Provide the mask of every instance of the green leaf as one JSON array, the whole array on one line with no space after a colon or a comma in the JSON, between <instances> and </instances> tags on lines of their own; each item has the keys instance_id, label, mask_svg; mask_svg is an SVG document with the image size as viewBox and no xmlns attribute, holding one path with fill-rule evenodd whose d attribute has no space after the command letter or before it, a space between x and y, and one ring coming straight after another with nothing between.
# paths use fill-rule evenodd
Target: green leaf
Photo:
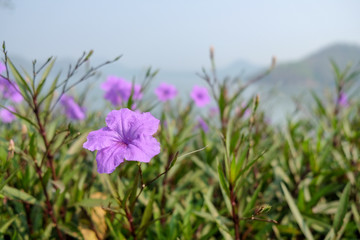
<instances>
[{"instance_id":1,"label":"green leaf","mask_svg":"<svg viewBox=\"0 0 360 240\"><path fill-rule=\"evenodd\" d=\"M28 118L25 117L21 115L16 112L14 112L9 109L3 105L0 104L0 107L5 109L19 118L24 120L36 128L38 128L37 125Z\"/></svg>"},{"instance_id":2,"label":"green leaf","mask_svg":"<svg viewBox=\"0 0 360 240\"><path fill-rule=\"evenodd\" d=\"M263 185L263 182L261 182L258 186L254 193L252 195L250 202L247 203L246 206L245 210L243 212L243 216L248 216L248 214L251 210L252 209L254 208L256 201L258 198L258 194L259 194L261 189Z\"/></svg>"},{"instance_id":3,"label":"green leaf","mask_svg":"<svg viewBox=\"0 0 360 240\"><path fill-rule=\"evenodd\" d=\"M50 108L50 107L54 94L55 90L60 86L57 86L57 83L60 77L61 73L58 73L53 82L48 93L40 100L38 104L40 106L47 98L46 105L43 111L48 112ZM48 97L50 99L47 99Z\"/></svg>"},{"instance_id":4,"label":"green leaf","mask_svg":"<svg viewBox=\"0 0 360 240\"><path fill-rule=\"evenodd\" d=\"M184 158L184 157L192 154L203 150L208 146L205 146L205 147L192 151L181 155L181 156L178 157L178 159Z\"/></svg>"},{"instance_id":5,"label":"green leaf","mask_svg":"<svg viewBox=\"0 0 360 240\"><path fill-rule=\"evenodd\" d=\"M74 206L91 207L107 207L107 206L116 204L116 201L113 199L104 199L86 198L88 199L84 199L79 202L76 203L72 205L69 205L69 207Z\"/></svg>"},{"instance_id":6,"label":"green leaf","mask_svg":"<svg viewBox=\"0 0 360 240\"><path fill-rule=\"evenodd\" d=\"M225 178L224 174L223 169L220 162L218 164L218 173L220 184L220 185L226 193L229 198L230 196L230 192L229 188L228 183Z\"/></svg>"},{"instance_id":7,"label":"green leaf","mask_svg":"<svg viewBox=\"0 0 360 240\"><path fill-rule=\"evenodd\" d=\"M213 187L211 187L207 190L209 191L204 195L204 199L205 203L209 210L211 215L212 220L216 222L218 228L223 237L223 239L229 240L232 239L232 238L229 232L230 232L226 225L225 220L227 218L222 218L221 216L213 204L210 199L212 195L213 191Z\"/></svg>"},{"instance_id":8,"label":"green leaf","mask_svg":"<svg viewBox=\"0 0 360 240\"><path fill-rule=\"evenodd\" d=\"M27 102L31 102L31 98L32 94L31 90L28 84L10 60L9 58L8 60L9 66L17 84L19 87L23 97L25 98Z\"/></svg>"},{"instance_id":9,"label":"green leaf","mask_svg":"<svg viewBox=\"0 0 360 240\"><path fill-rule=\"evenodd\" d=\"M29 194L20 190L6 185L3 188L0 192L0 193L9 198L12 199L20 200L26 202L30 204L33 204L40 205L40 203L36 198Z\"/></svg>"},{"instance_id":10,"label":"green leaf","mask_svg":"<svg viewBox=\"0 0 360 240\"><path fill-rule=\"evenodd\" d=\"M33 159L36 159L37 147L36 134L35 132L31 135L29 147L29 152L30 154Z\"/></svg>"},{"instance_id":11,"label":"green leaf","mask_svg":"<svg viewBox=\"0 0 360 240\"><path fill-rule=\"evenodd\" d=\"M175 164L178 158L179 151L178 153L178 150L175 154L175 155L172 160L170 164L169 169L171 169Z\"/></svg>"},{"instance_id":12,"label":"green leaf","mask_svg":"<svg viewBox=\"0 0 360 240\"><path fill-rule=\"evenodd\" d=\"M316 102L318 109L320 112L322 116L326 116L326 110L323 104L320 99L314 91L311 91L312 96Z\"/></svg>"},{"instance_id":13,"label":"green leaf","mask_svg":"<svg viewBox=\"0 0 360 240\"><path fill-rule=\"evenodd\" d=\"M139 174L136 174L135 177L134 181L131 187L131 193L130 191L129 199L130 211L134 211L133 210L135 206L137 193L139 181Z\"/></svg>"},{"instance_id":14,"label":"green leaf","mask_svg":"<svg viewBox=\"0 0 360 240\"><path fill-rule=\"evenodd\" d=\"M8 228L18 217L18 215L16 215L7 220L6 221L1 227L0 225L0 233L4 234Z\"/></svg>"},{"instance_id":15,"label":"green leaf","mask_svg":"<svg viewBox=\"0 0 360 240\"><path fill-rule=\"evenodd\" d=\"M6 178L6 180L0 183L0 192L2 188L10 181L11 181L11 179L15 177L17 172L18 172L19 169L16 169L16 170L12 172L8 178Z\"/></svg>"},{"instance_id":16,"label":"green leaf","mask_svg":"<svg viewBox=\"0 0 360 240\"><path fill-rule=\"evenodd\" d=\"M140 222L138 237L139 239L143 239L144 235L146 231L146 226L148 226L150 222L151 218L153 214L153 204L155 196L155 192L154 190L151 194L149 202L147 204L142 217L141 224Z\"/></svg>"},{"instance_id":17,"label":"green leaf","mask_svg":"<svg viewBox=\"0 0 360 240\"><path fill-rule=\"evenodd\" d=\"M352 184L348 183L345 188L341 196L340 201L338 206L337 211L334 218L333 227L336 233L338 232L340 228L344 217L348 208L351 185Z\"/></svg>"},{"instance_id":18,"label":"green leaf","mask_svg":"<svg viewBox=\"0 0 360 240\"><path fill-rule=\"evenodd\" d=\"M36 89L36 95L39 95L40 94L43 87L49 74L51 71L55 62L55 59L51 61L49 65L48 65L44 71L44 72L40 80L40 82L37 88Z\"/></svg>"},{"instance_id":19,"label":"green leaf","mask_svg":"<svg viewBox=\"0 0 360 240\"><path fill-rule=\"evenodd\" d=\"M284 196L294 217L298 224L301 230L307 239L313 240L314 238L311 232L301 214L295 203L295 202L290 193L286 187L284 183L281 183L281 187L284 193Z\"/></svg>"}]
</instances>

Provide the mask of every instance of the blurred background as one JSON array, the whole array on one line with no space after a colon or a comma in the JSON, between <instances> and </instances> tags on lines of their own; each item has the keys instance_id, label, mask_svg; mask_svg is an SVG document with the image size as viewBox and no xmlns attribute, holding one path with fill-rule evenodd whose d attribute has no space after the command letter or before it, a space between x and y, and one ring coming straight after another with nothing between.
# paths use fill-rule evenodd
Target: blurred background
<instances>
[{"instance_id":1,"label":"blurred background","mask_svg":"<svg viewBox=\"0 0 360 240\"><path fill-rule=\"evenodd\" d=\"M207 85L195 74L201 72L202 67L210 69L209 52L210 45L215 48L216 67L220 78L238 76L241 81L246 82L270 66L272 56L276 56L277 62L276 68L268 76L249 88L243 100L255 93L259 93L263 109L267 109L272 122L282 121L287 114L291 114L295 107L292 100L295 96L306 102L309 88L320 93L332 91L334 80L331 69L330 58L334 60L342 68L351 62L354 66L360 62L360 0L335 1L337 0L302 1L293 2L282 0L264 1L211 1L207 0L187 1L167 1L163 0L143 1L120 1L112 0L104 1L80 0L76 1L16 0L0 0L1 42L5 41L9 55L14 63L30 70L32 60L44 61L50 56L57 56L57 69L67 69L84 51L95 50L91 62L96 64L112 59L119 55L124 55L119 61L103 68L86 100L96 107L101 107L102 91L98 91L99 86L110 74L141 82L142 77L149 66L160 70L149 93L161 82L168 82L177 86L182 97L188 97L193 85ZM86 90L83 84L77 91ZM357 91L350 94L356 97Z\"/></svg>"}]
</instances>

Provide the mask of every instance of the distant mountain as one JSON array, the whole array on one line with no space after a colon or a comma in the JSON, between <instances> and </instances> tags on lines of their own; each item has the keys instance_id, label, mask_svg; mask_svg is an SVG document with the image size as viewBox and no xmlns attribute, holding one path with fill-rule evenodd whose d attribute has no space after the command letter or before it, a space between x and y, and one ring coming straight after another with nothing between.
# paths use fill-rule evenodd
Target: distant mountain
<instances>
[{"instance_id":1,"label":"distant mountain","mask_svg":"<svg viewBox=\"0 0 360 240\"><path fill-rule=\"evenodd\" d=\"M277 88L281 91L292 93L298 92L304 90L313 89L316 91L320 91L325 88L334 87L334 76L330 61L333 60L337 63L340 69L344 69L347 64L351 63L354 65L360 63L360 46L343 44L337 44L325 48L307 57L298 61L279 64L266 78L261 81L261 85L265 87L275 86Z\"/></svg>"},{"instance_id":2,"label":"distant mountain","mask_svg":"<svg viewBox=\"0 0 360 240\"><path fill-rule=\"evenodd\" d=\"M324 48L298 61L277 64L275 68L270 74L255 85L256 92L260 94L262 98L262 106L271 118L273 122L283 122L287 114L292 114L295 109L295 105L292 99L293 97L300 98L304 106L311 106L314 102L310 94L310 90L314 91L321 97L326 92L334 92L334 74L330 60L335 61L340 69L344 69L348 64L357 65L360 63L360 46L345 44L336 44Z\"/></svg>"}]
</instances>

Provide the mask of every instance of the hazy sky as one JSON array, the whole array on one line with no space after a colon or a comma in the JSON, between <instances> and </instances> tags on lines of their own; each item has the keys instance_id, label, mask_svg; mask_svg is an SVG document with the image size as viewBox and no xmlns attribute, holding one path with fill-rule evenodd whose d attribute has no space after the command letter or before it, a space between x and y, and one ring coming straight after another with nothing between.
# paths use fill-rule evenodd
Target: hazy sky
<instances>
[{"instance_id":1,"label":"hazy sky","mask_svg":"<svg viewBox=\"0 0 360 240\"><path fill-rule=\"evenodd\" d=\"M94 49L96 56L109 59L124 53L121 63L129 67L141 67L151 65L165 70L196 70L208 65L208 50L211 45L215 46L218 66L224 66L238 59L245 59L256 64L269 64L272 55L276 55L279 61L296 60L322 47L333 43L344 42L360 45L360 0L304 0L300 1L276 0L243 1L237 0L214 1L208 0L159 0L135 1L107 0L103 1L83 0L12 0L12 8L0 7L0 20L1 24L0 41L5 40L10 54L21 55L30 59L52 56L65 57L79 57L84 50Z\"/></svg>"}]
</instances>

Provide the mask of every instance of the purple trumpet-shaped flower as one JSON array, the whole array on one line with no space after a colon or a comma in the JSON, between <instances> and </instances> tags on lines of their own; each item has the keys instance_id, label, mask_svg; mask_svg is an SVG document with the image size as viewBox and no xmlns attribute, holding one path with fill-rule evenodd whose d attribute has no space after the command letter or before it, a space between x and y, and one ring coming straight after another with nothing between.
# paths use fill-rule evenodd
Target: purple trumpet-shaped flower
<instances>
[{"instance_id":1,"label":"purple trumpet-shaped flower","mask_svg":"<svg viewBox=\"0 0 360 240\"><path fill-rule=\"evenodd\" d=\"M6 110L8 109L2 108L0 111L0 119L5 123L9 123L15 120L16 117L9 111L15 112L15 108L11 106L9 106L7 107L10 111Z\"/></svg>"},{"instance_id":2,"label":"purple trumpet-shaped flower","mask_svg":"<svg viewBox=\"0 0 360 240\"><path fill-rule=\"evenodd\" d=\"M107 127L102 128L98 130L90 132L85 143L84 142L83 147L91 151L98 150L96 158L98 170L99 173L112 173L118 165L125 161L123 160L131 161L148 162L155 156L160 153L160 143L151 135L155 134L158 129L160 121L154 117L149 112L143 113L137 113L125 108L118 110L114 110L109 113L106 118Z\"/></svg>"},{"instance_id":3,"label":"purple trumpet-shaped flower","mask_svg":"<svg viewBox=\"0 0 360 240\"><path fill-rule=\"evenodd\" d=\"M21 96L19 88L15 82L11 82L6 79L2 77L0 77L0 92L3 98L8 99L16 103L18 103L22 101L23 99L22 94ZM6 69L4 63L3 65L0 61L0 73L2 73Z\"/></svg>"},{"instance_id":4,"label":"purple trumpet-shaped flower","mask_svg":"<svg viewBox=\"0 0 360 240\"><path fill-rule=\"evenodd\" d=\"M164 102L168 100L170 100L176 97L178 93L178 92L175 86L165 83L161 83L158 87L157 89L156 87L155 93L160 101Z\"/></svg>"},{"instance_id":5,"label":"purple trumpet-shaped flower","mask_svg":"<svg viewBox=\"0 0 360 240\"><path fill-rule=\"evenodd\" d=\"M198 125L196 126L200 127L206 134L209 130L209 128L206 122L200 117L198 119Z\"/></svg>"},{"instance_id":6,"label":"purple trumpet-shaped flower","mask_svg":"<svg viewBox=\"0 0 360 240\"><path fill-rule=\"evenodd\" d=\"M210 102L210 97L206 88L205 87L195 86L194 87L191 93L191 97L194 101L195 103L198 107L202 107L206 105Z\"/></svg>"},{"instance_id":7,"label":"purple trumpet-shaped flower","mask_svg":"<svg viewBox=\"0 0 360 240\"><path fill-rule=\"evenodd\" d=\"M65 95L64 95L60 98L60 102L63 106L64 107L66 116L73 120L83 120L85 117L85 109L81 107L74 101L73 97Z\"/></svg>"},{"instance_id":8,"label":"purple trumpet-shaped flower","mask_svg":"<svg viewBox=\"0 0 360 240\"><path fill-rule=\"evenodd\" d=\"M347 95L343 92L340 92L339 98L338 100L338 104L343 107L348 107L349 105L348 99Z\"/></svg>"},{"instance_id":9,"label":"purple trumpet-shaped flower","mask_svg":"<svg viewBox=\"0 0 360 240\"><path fill-rule=\"evenodd\" d=\"M109 101L115 106L117 106L121 105L124 101L128 101L131 95L133 84L121 78L114 76L109 76L106 82L101 85L101 88L105 91L105 95L104 98ZM133 100L137 100L142 98L141 87L140 85L136 84L134 86Z\"/></svg>"}]
</instances>

